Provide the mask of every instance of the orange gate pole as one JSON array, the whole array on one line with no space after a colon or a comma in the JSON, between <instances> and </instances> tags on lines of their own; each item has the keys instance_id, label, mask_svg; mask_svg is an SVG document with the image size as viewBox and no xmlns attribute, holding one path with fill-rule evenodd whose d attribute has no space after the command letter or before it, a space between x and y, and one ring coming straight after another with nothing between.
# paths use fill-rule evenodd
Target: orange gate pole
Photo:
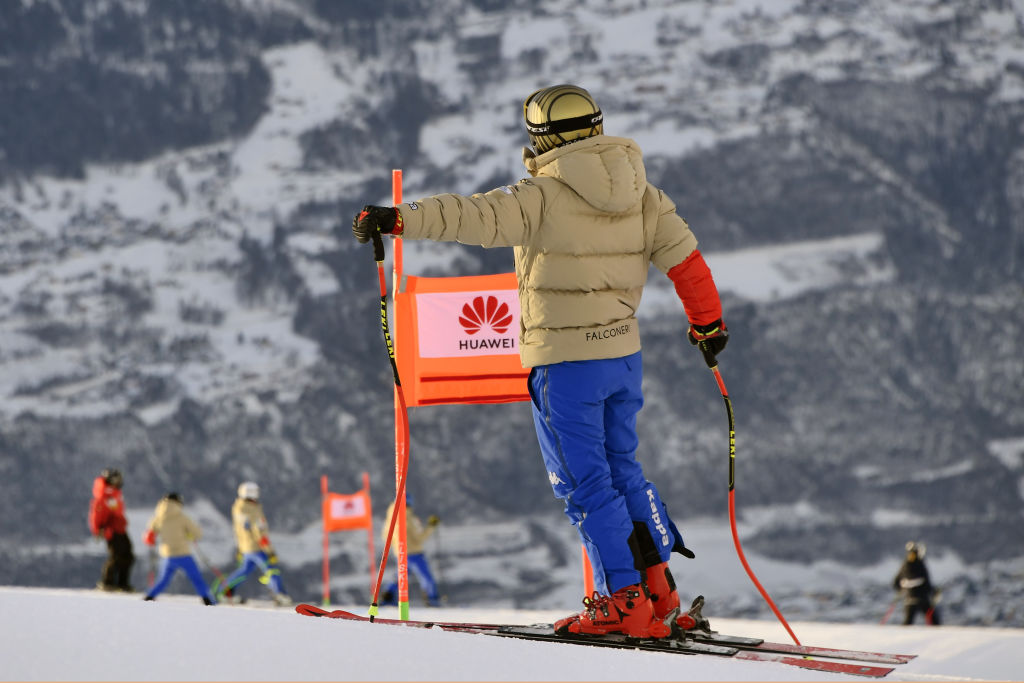
<instances>
[{"instance_id":1,"label":"orange gate pole","mask_svg":"<svg viewBox=\"0 0 1024 683\"><path fill-rule=\"evenodd\" d=\"M404 491L399 490L406 465L402 457L405 433L401 426L406 418L396 386L394 399L395 417L396 466L396 498L394 512L397 517L397 562L399 615L402 620L409 620L409 596L406 519ZM402 238L395 238L393 242L393 302L399 290L402 274ZM392 172L392 202L395 207L402 203L402 171L395 168Z\"/></svg>"}]
</instances>

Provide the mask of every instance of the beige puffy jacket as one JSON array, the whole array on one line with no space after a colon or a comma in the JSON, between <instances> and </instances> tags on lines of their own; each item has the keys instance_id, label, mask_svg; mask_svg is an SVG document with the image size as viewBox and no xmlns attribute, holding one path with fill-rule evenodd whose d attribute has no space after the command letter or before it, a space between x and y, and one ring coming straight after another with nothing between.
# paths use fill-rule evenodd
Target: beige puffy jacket
<instances>
[{"instance_id":1,"label":"beige puffy jacket","mask_svg":"<svg viewBox=\"0 0 1024 683\"><path fill-rule=\"evenodd\" d=\"M513 246L521 312L520 355L524 368L567 361L623 357L641 349L636 313L651 262L664 273L685 260L697 248L697 240L668 197L647 181L640 147L630 139L599 135L536 156L524 149L524 162L532 178L472 196L442 194L399 205L405 238L453 241L487 247Z\"/></svg>"},{"instance_id":2,"label":"beige puffy jacket","mask_svg":"<svg viewBox=\"0 0 1024 683\"><path fill-rule=\"evenodd\" d=\"M412 508L406 506L406 554L420 554L424 552L425 543L436 527L424 525L418 516L412 512ZM387 510L381 535L382 540L386 543L395 505L393 501ZM397 525L396 527L395 537L392 541L391 550L397 552Z\"/></svg>"},{"instance_id":3,"label":"beige puffy jacket","mask_svg":"<svg viewBox=\"0 0 1024 683\"><path fill-rule=\"evenodd\" d=\"M260 503L249 499L237 498L232 507L232 515L233 527L239 552L243 553L257 552L263 550L269 554L273 551L269 544L268 535L268 526ZM262 546L260 542L267 539Z\"/></svg>"},{"instance_id":4,"label":"beige puffy jacket","mask_svg":"<svg viewBox=\"0 0 1024 683\"><path fill-rule=\"evenodd\" d=\"M159 554L163 557L174 557L192 554L192 543L201 539L201 528L185 513L183 504L177 501L164 498L158 503L155 509L154 515L147 525L147 530L152 530L159 538Z\"/></svg>"}]
</instances>

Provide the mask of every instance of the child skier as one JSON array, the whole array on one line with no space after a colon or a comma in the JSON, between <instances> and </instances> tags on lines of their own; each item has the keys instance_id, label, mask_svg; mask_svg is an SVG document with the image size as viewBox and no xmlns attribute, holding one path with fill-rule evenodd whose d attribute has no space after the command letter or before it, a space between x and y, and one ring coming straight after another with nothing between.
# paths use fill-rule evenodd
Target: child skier
<instances>
[{"instance_id":1,"label":"child skier","mask_svg":"<svg viewBox=\"0 0 1024 683\"><path fill-rule=\"evenodd\" d=\"M689 320L687 335L711 365L728 340L716 285L686 222L677 215L673 201L647 181L640 148L633 140L603 135L603 114L587 90L573 85L556 85L533 92L523 104L523 116L532 147L522 154L530 178L471 197L445 193L395 207L367 206L353 219L353 234L364 244L383 232L412 239L455 241L487 247L514 246L521 312L520 353L523 366L530 368L529 384L536 430L550 482L588 550L600 594L584 597L584 611L556 622L558 632L665 637L679 609L679 596L667 563L672 550L692 558L654 485L647 481L637 460L636 418L642 404L640 338L636 313L651 262L672 280Z\"/></svg>"},{"instance_id":2,"label":"child skier","mask_svg":"<svg viewBox=\"0 0 1024 683\"><path fill-rule=\"evenodd\" d=\"M143 538L145 545L155 545L158 535L160 540L159 553L161 559L159 572L153 586L151 586L143 600L152 601L168 586L174 575L179 569L185 572L205 605L211 605L215 603L192 553L192 544L201 538L201 529L184 511L184 503L179 493L168 493L157 505L153 517L149 522Z\"/></svg>"},{"instance_id":3,"label":"child skier","mask_svg":"<svg viewBox=\"0 0 1024 683\"><path fill-rule=\"evenodd\" d=\"M259 498L259 486L253 482L245 482L238 486L236 499L232 507L232 518L237 547L241 557L241 562L238 568L224 580L223 595L230 595L237 586L244 582L253 571L260 570L260 580L268 584L272 591L275 603L282 606L293 604L284 588L276 554L270 543L268 535L268 525Z\"/></svg>"}]
</instances>

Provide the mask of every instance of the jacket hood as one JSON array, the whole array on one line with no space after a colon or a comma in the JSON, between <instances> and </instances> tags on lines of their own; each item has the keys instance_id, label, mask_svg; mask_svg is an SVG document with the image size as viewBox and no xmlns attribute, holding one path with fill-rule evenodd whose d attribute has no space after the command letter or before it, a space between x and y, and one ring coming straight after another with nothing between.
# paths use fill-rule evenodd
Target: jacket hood
<instances>
[{"instance_id":1,"label":"jacket hood","mask_svg":"<svg viewBox=\"0 0 1024 683\"><path fill-rule=\"evenodd\" d=\"M155 511L155 516L160 519L165 519L183 512L183 504L177 501L164 498L158 504Z\"/></svg>"},{"instance_id":2,"label":"jacket hood","mask_svg":"<svg viewBox=\"0 0 1024 683\"><path fill-rule=\"evenodd\" d=\"M634 141L626 138L598 135L536 155L530 148L523 148L524 163L530 175L556 178L564 182L589 204L598 210L616 214L635 209L640 203L646 190L647 181L640 148Z\"/></svg>"}]
</instances>

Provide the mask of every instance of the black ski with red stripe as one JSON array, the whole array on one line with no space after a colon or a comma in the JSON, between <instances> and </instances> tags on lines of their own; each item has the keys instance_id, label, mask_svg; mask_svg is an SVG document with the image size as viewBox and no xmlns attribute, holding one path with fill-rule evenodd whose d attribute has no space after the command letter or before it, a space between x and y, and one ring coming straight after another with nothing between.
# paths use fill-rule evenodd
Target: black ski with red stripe
<instances>
[{"instance_id":1,"label":"black ski with red stripe","mask_svg":"<svg viewBox=\"0 0 1024 683\"><path fill-rule=\"evenodd\" d=\"M894 655L861 651L770 643L754 638L736 637L701 631L688 631L682 638L650 639L638 639L616 634L602 635L557 635L550 624L526 626L521 625L439 621L410 621L363 616L342 610L329 611L313 605L301 604L295 607L299 614L359 622L418 628L437 628L448 631L579 645L653 651L692 655L713 655L753 661L769 661L812 670L882 678L894 670L891 666L887 667L832 660L838 659L893 664L902 664L912 659L914 655ZM807 659L814 656L823 659Z\"/></svg>"}]
</instances>

